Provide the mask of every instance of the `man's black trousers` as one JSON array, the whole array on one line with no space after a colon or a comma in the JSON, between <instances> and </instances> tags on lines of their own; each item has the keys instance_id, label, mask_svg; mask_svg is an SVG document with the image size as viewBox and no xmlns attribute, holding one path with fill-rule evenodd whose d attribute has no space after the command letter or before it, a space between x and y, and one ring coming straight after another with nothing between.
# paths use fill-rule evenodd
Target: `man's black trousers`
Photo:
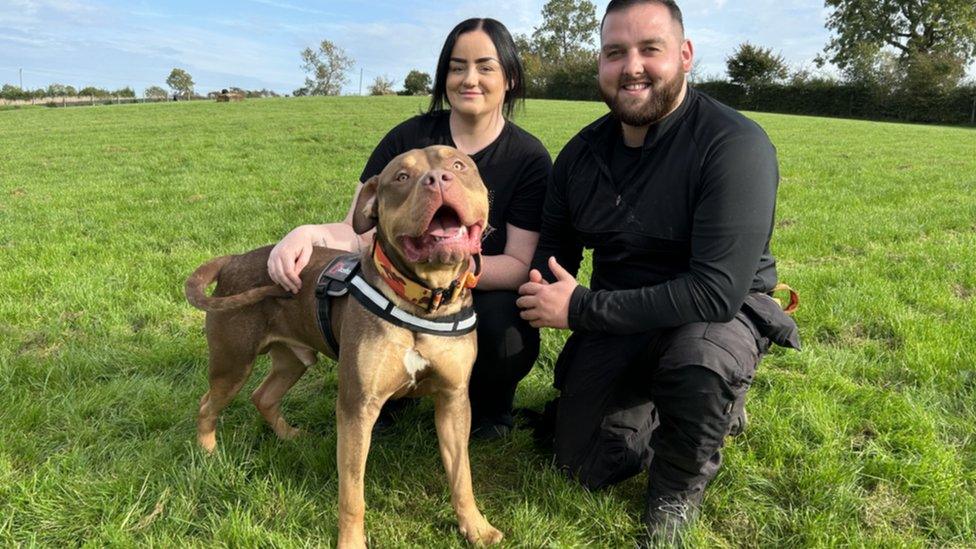
<instances>
[{"instance_id":1,"label":"man's black trousers","mask_svg":"<svg viewBox=\"0 0 976 549\"><path fill-rule=\"evenodd\" d=\"M655 496L702 489L718 472L721 461L720 450L733 420L740 410L761 356L768 348L770 342L759 334L751 321L741 312L728 323L693 323L671 329L632 335L616 335L578 331L571 335L555 366L555 387L561 391L557 406L554 448L556 463L589 488L596 489L624 480L646 469L649 473L649 492Z\"/></svg>"}]
</instances>

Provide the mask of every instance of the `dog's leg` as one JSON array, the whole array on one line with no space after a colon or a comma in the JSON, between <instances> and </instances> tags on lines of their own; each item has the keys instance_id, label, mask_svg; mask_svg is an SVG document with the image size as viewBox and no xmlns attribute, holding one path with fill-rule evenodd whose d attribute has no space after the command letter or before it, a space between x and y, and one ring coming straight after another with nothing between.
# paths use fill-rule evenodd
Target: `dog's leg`
<instances>
[{"instance_id":1,"label":"dog's leg","mask_svg":"<svg viewBox=\"0 0 976 549\"><path fill-rule=\"evenodd\" d=\"M444 389L435 396L435 420L442 458L452 493L452 503L458 517L460 531L471 544L482 545L499 543L504 535L489 523L478 510L473 494L468 451L468 442L470 430L470 407L466 386Z\"/></svg>"},{"instance_id":2,"label":"dog's leg","mask_svg":"<svg viewBox=\"0 0 976 549\"><path fill-rule=\"evenodd\" d=\"M337 404L337 465L339 477L339 534L338 545L340 549L365 547L364 518L365 514L364 481L365 466L370 444L371 431L384 400L376 397L366 397L342 390L342 382L340 378L340 392Z\"/></svg>"},{"instance_id":3,"label":"dog's leg","mask_svg":"<svg viewBox=\"0 0 976 549\"><path fill-rule=\"evenodd\" d=\"M209 453L214 451L216 444L215 432L218 415L234 397L239 392L251 371L255 357L251 354L235 353L226 353L211 344L209 376L210 390L201 398L197 424L198 432L198 441L202 448Z\"/></svg>"},{"instance_id":4,"label":"dog's leg","mask_svg":"<svg viewBox=\"0 0 976 549\"><path fill-rule=\"evenodd\" d=\"M282 397L306 372L307 368L291 349L284 345L276 344L271 349L272 366L270 372L260 386L252 393L251 400L279 438L286 440L292 439L300 434L300 430L293 427L286 421L281 412L280 407Z\"/></svg>"}]
</instances>

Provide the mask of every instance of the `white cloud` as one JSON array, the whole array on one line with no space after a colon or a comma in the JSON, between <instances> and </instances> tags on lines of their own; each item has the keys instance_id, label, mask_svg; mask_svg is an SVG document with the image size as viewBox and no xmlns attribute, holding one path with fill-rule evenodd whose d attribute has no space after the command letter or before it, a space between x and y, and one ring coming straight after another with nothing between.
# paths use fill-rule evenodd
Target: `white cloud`
<instances>
[{"instance_id":1,"label":"white cloud","mask_svg":"<svg viewBox=\"0 0 976 549\"><path fill-rule=\"evenodd\" d=\"M51 20L81 22L90 22L104 14L102 7L98 4L93 2L83 3L76 0L4 0L0 5L0 21L4 25L21 25L36 24Z\"/></svg>"},{"instance_id":2,"label":"white cloud","mask_svg":"<svg viewBox=\"0 0 976 549\"><path fill-rule=\"evenodd\" d=\"M250 2L280 9L295 11L308 14L321 15L325 15L329 16L334 15L320 10L314 9L276 0L247 0Z\"/></svg>"},{"instance_id":3,"label":"white cloud","mask_svg":"<svg viewBox=\"0 0 976 549\"><path fill-rule=\"evenodd\" d=\"M57 44L57 43L47 38L34 35L17 35L10 33L4 33L0 32L0 44L6 43L17 44L37 48L49 47Z\"/></svg>"}]
</instances>

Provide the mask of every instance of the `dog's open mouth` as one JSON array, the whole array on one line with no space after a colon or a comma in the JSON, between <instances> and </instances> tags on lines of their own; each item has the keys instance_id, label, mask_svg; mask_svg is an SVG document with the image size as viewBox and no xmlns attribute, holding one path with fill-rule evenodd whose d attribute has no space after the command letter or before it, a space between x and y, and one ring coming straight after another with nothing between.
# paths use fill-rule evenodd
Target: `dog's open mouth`
<instances>
[{"instance_id":1,"label":"dog's open mouth","mask_svg":"<svg viewBox=\"0 0 976 549\"><path fill-rule=\"evenodd\" d=\"M434 214L424 232L419 236L400 236L401 244L407 260L413 262L435 261L441 263L457 263L469 255L480 253L483 223L479 222L471 225L464 225L456 211L450 205L442 205Z\"/></svg>"}]
</instances>

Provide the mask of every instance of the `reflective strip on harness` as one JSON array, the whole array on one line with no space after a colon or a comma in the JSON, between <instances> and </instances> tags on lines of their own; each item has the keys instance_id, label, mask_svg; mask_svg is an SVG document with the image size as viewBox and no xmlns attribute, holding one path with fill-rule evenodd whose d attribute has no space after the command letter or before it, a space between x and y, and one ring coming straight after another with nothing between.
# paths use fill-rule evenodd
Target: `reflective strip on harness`
<instances>
[{"instance_id":1,"label":"reflective strip on harness","mask_svg":"<svg viewBox=\"0 0 976 549\"><path fill-rule=\"evenodd\" d=\"M353 296L365 307L378 316L389 322L412 331L436 335L455 337L466 334L475 329L477 322L477 316L472 306L455 315L452 315L441 320L430 320L415 316L397 307L367 282L357 273L350 281Z\"/></svg>"},{"instance_id":2,"label":"reflective strip on harness","mask_svg":"<svg viewBox=\"0 0 976 549\"><path fill-rule=\"evenodd\" d=\"M385 310L390 304L389 300L375 289L359 276L355 276L351 281L352 284L361 291L374 303Z\"/></svg>"}]
</instances>

